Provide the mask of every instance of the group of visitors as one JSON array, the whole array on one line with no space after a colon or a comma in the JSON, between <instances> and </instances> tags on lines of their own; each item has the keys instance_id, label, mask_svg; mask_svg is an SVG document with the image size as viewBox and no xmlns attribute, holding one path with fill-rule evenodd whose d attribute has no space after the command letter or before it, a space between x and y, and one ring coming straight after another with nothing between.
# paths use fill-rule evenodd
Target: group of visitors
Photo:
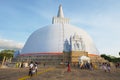
<instances>
[{"instance_id":1,"label":"group of visitors","mask_svg":"<svg viewBox=\"0 0 120 80\"><path fill-rule=\"evenodd\" d=\"M28 63L26 62L17 62L16 64L16 68L23 68L28 67Z\"/></svg>"},{"instance_id":2,"label":"group of visitors","mask_svg":"<svg viewBox=\"0 0 120 80\"><path fill-rule=\"evenodd\" d=\"M37 74L38 67L38 63L37 62L33 63L32 60L29 65L29 74L27 75L32 76L34 75L32 74Z\"/></svg>"},{"instance_id":3,"label":"group of visitors","mask_svg":"<svg viewBox=\"0 0 120 80\"><path fill-rule=\"evenodd\" d=\"M107 71L110 72L111 68L111 67L110 63L103 63L102 66L103 69L106 73Z\"/></svg>"},{"instance_id":4,"label":"group of visitors","mask_svg":"<svg viewBox=\"0 0 120 80\"><path fill-rule=\"evenodd\" d=\"M77 67L81 69L86 69L93 70L93 64L88 62L83 62L85 63L79 63L78 62ZM77 64L73 64L74 68L76 65Z\"/></svg>"},{"instance_id":5,"label":"group of visitors","mask_svg":"<svg viewBox=\"0 0 120 80\"><path fill-rule=\"evenodd\" d=\"M80 65L80 69L86 69L93 70L93 64L91 63L85 62L87 63L81 63Z\"/></svg>"}]
</instances>

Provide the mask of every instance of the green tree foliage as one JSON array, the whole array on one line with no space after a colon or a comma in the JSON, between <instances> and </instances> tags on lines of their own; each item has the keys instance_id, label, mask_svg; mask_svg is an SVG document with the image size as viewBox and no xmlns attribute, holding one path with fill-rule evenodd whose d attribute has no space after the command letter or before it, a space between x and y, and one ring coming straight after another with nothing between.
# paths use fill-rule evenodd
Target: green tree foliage
<instances>
[{"instance_id":1,"label":"green tree foliage","mask_svg":"<svg viewBox=\"0 0 120 80\"><path fill-rule=\"evenodd\" d=\"M103 54L100 56L102 57L110 62L120 62L120 58L115 58L117 57L110 56Z\"/></svg>"},{"instance_id":2,"label":"green tree foliage","mask_svg":"<svg viewBox=\"0 0 120 80\"><path fill-rule=\"evenodd\" d=\"M0 61L2 61L5 55L8 59L12 57L13 57L14 51L15 50L2 50L0 53Z\"/></svg>"}]
</instances>

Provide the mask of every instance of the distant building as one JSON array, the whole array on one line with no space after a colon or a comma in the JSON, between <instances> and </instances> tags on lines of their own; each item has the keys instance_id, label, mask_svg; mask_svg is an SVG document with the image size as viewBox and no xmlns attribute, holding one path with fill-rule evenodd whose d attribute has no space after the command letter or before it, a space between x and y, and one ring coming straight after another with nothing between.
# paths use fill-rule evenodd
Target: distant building
<instances>
[{"instance_id":1,"label":"distant building","mask_svg":"<svg viewBox=\"0 0 120 80\"><path fill-rule=\"evenodd\" d=\"M13 59L14 58L15 58L20 55L21 51L22 50L16 50L14 53Z\"/></svg>"}]
</instances>

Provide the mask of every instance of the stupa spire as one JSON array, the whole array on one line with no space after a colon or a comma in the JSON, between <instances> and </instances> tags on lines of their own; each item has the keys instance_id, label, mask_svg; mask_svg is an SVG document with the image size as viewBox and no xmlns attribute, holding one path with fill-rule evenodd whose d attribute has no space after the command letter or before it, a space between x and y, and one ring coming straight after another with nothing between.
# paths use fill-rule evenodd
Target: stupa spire
<instances>
[{"instance_id":1,"label":"stupa spire","mask_svg":"<svg viewBox=\"0 0 120 80\"><path fill-rule=\"evenodd\" d=\"M62 9L62 5L59 5L59 8L57 16L52 18L52 24L69 24L69 19L64 17L63 10Z\"/></svg>"},{"instance_id":2,"label":"stupa spire","mask_svg":"<svg viewBox=\"0 0 120 80\"><path fill-rule=\"evenodd\" d=\"M64 18L63 10L62 9L62 5L60 5L59 8L57 17L61 17Z\"/></svg>"}]
</instances>

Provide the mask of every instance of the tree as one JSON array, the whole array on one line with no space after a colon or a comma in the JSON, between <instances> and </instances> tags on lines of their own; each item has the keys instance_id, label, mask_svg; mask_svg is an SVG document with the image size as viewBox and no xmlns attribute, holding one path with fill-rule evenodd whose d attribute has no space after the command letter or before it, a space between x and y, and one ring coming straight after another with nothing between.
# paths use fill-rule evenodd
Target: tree
<instances>
[{"instance_id":1,"label":"tree","mask_svg":"<svg viewBox=\"0 0 120 80\"><path fill-rule=\"evenodd\" d=\"M14 50L2 50L0 53L6 53L13 54L14 52Z\"/></svg>"},{"instance_id":2,"label":"tree","mask_svg":"<svg viewBox=\"0 0 120 80\"><path fill-rule=\"evenodd\" d=\"M119 62L120 62L120 58L118 58L111 56L113 57L103 54L100 56L102 57L110 62L116 62L114 63Z\"/></svg>"},{"instance_id":3,"label":"tree","mask_svg":"<svg viewBox=\"0 0 120 80\"><path fill-rule=\"evenodd\" d=\"M101 57L102 57L110 62L112 61L110 56L108 56L104 54L102 54Z\"/></svg>"},{"instance_id":4,"label":"tree","mask_svg":"<svg viewBox=\"0 0 120 80\"><path fill-rule=\"evenodd\" d=\"M15 50L2 50L0 53L0 61L2 61L5 55L8 59L12 57L13 57L14 51Z\"/></svg>"}]
</instances>

